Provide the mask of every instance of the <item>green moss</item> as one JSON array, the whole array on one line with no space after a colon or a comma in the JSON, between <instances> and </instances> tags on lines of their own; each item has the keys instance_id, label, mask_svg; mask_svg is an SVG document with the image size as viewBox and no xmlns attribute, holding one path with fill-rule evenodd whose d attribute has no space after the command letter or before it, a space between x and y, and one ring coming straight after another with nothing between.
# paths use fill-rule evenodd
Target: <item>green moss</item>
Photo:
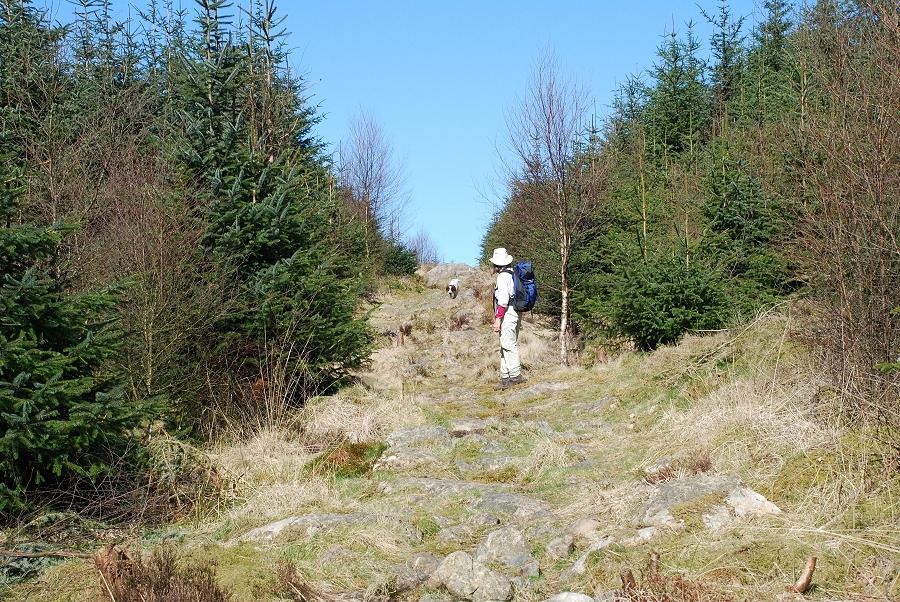
<instances>
[{"instance_id":1,"label":"green moss","mask_svg":"<svg viewBox=\"0 0 900 602\"><path fill-rule=\"evenodd\" d=\"M274 583L274 561L265 551L247 543L234 546L206 545L191 552L190 557L199 561L211 561L215 562L217 579L220 584L232 590L238 600L267 598L262 596L269 591Z\"/></svg>"},{"instance_id":2,"label":"green moss","mask_svg":"<svg viewBox=\"0 0 900 602\"><path fill-rule=\"evenodd\" d=\"M724 504L726 495L721 492L714 492L686 502L672 506L671 511L672 516L679 520L683 521L688 530L692 531L704 528L703 515L708 513L713 507Z\"/></svg>"},{"instance_id":3,"label":"green moss","mask_svg":"<svg viewBox=\"0 0 900 602\"><path fill-rule=\"evenodd\" d=\"M477 460L482 454L481 446L477 443L469 439L465 439L458 444L457 444L454 450L454 459L465 462L471 462Z\"/></svg>"},{"instance_id":4,"label":"green moss","mask_svg":"<svg viewBox=\"0 0 900 602\"><path fill-rule=\"evenodd\" d=\"M472 480L483 482L496 482L509 483L517 481L520 475L518 469L514 466L509 465L497 470L486 470L478 472L471 476Z\"/></svg>"},{"instance_id":5,"label":"green moss","mask_svg":"<svg viewBox=\"0 0 900 602\"><path fill-rule=\"evenodd\" d=\"M363 477L370 473L376 461L387 447L383 441L371 443L350 443L344 442L320 454L309 465L309 469L314 472L323 472L331 474L339 478Z\"/></svg>"},{"instance_id":6,"label":"green moss","mask_svg":"<svg viewBox=\"0 0 900 602\"><path fill-rule=\"evenodd\" d=\"M439 533L441 529L440 524L432 516L420 515L414 521L414 526L422 536L423 540L427 540L433 537Z\"/></svg>"},{"instance_id":7,"label":"green moss","mask_svg":"<svg viewBox=\"0 0 900 602\"><path fill-rule=\"evenodd\" d=\"M767 493L769 498L776 503L795 504L807 498L812 491L823 487L838 474L840 458L835 454L826 452L818 453L814 451L806 454L799 454L788 459L783 466Z\"/></svg>"}]
</instances>

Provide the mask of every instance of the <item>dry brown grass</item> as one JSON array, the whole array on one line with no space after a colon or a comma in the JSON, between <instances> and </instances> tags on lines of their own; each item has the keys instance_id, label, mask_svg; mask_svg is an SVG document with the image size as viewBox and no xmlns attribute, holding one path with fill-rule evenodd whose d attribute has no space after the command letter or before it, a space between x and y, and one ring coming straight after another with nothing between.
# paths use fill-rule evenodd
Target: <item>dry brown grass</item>
<instances>
[{"instance_id":1,"label":"dry brown grass","mask_svg":"<svg viewBox=\"0 0 900 602\"><path fill-rule=\"evenodd\" d=\"M192 561L188 563L181 561L173 548L167 547L158 548L145 557L138 553L131 555L117 547L109 546L98 554L95 560L102 584L101 588L112 602L229 602L234 599L232 593L218 584L215 563L208 561Z\"/></svg>"},{"instance_id":2,"label":"dry brown grass","mask_svg":"<svg viewBox=\"0 0 900 602\"><path fill-rule=\"evenodd\" d=\"M276 567L276 593L286 596L291 600L295 602L331 602L334 598L318 590L309 584L298 572L295 563L288 560L279 563Z\"/></svg>"},{"instance_id":3,"label":"dry brown grass","mask_svg":"<svg viewBox=\"0 0 900 602\"><path fill-rule=\"evenodd\" d=\"M736 599L731 595L697 579L692 579L680 574L667 574L662 571L660 555L653 550L648 555L636 578L632 568L623 568L618 575L622 587L616 591L616 600L623 602L731 602Z\"/></svg>"},{"instance_id":4,"label":"dry brown grass","mask_svg":"<svg viewBox=\"0 0 900 602\"><path fill-rule=\"evenodd\" d=\"M460 312L450 318L449 325L449 329L452 331L458 331L467 328L471 325L471 319L468 313Z\"/></svg>"}]
</instances>

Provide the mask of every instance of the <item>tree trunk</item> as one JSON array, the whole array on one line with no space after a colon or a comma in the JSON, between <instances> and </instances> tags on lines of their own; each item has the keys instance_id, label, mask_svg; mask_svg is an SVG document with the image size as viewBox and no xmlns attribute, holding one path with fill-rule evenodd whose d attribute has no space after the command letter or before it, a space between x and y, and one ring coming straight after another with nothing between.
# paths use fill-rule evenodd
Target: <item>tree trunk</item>
<instances>
[{"instance_id":1,"label":"tree trunk","mask_svg":"<svg viewBox=\"0 0 900 602\"><path fill-rule=\"evenodd\" d=\"M568 340L569 296L569 290L567 277L568 265L568 247L565 237L561 236L560 247L561 258L560 267L560 284L561 300L560 323L560 360L563 365L568 365Z\"/></svg>"}]
</instances>

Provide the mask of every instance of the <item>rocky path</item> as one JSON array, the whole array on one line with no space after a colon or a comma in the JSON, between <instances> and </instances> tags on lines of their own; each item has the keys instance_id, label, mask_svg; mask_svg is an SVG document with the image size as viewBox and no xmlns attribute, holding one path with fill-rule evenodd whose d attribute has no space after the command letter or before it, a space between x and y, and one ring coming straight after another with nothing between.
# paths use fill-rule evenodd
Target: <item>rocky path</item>
<instances>
[{"instance_id":1,"label":"rocky path","mask_svg":"<svg viewBox=\"0 0 900 602\"><path fill-rule=\"evenodd\" d=\"M414 411L422 418L409 425L381 431L383 449L368 474L342 489L346 509L291 515L235 534L230 544L281 549L315 541L316 563L358 562L357 581L367 582L365 591L336 592L335 584L310 573L310 581L345 599L464 600L546 600L574 602L617 599L615 568L647 555L655 544L687 531L717 532L734 528L741 521L779 513L779 508L742 483L740 478L663 457L652 457L641 424L651 422L656 408L629 406L610 392L610 384L594 374L552 367L549 333L535 324L527 325L526 361L530 366L528 384L503 392L492 391L492 338L480 320L481 302L470 289L453 305L436 289L384 303L374 317L386 333L405 320L415 324L409 341L385 347L370 378L376 397L398 396L393 376L402 383L394 412ZM351 545L355 534L376 534L371 550ZM484 287L483 276L467 273L470 281ZM436 285L447 275L442 273L425 280ZM415 394L402 392L414 384Z\"/></svg>"}]
</instances>

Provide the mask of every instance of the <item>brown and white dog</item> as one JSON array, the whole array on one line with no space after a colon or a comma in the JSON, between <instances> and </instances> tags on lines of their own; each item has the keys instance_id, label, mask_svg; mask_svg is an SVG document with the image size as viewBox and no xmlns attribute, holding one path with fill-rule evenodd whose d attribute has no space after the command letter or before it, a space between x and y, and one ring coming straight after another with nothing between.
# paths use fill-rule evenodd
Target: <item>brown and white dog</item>
<instances>
[{"instance_id":1,"label":"brown and white dog","mask_svg":"<svg viewBox=\"0 0 900 602\"><path fill-rule=\"evenodd\" d=\"M448 283L447 288L447 294L451 297L449 298L455 299L458 293L459 289L459 282L458 278L454 278Z\"/></svg>"}]
</instances>

